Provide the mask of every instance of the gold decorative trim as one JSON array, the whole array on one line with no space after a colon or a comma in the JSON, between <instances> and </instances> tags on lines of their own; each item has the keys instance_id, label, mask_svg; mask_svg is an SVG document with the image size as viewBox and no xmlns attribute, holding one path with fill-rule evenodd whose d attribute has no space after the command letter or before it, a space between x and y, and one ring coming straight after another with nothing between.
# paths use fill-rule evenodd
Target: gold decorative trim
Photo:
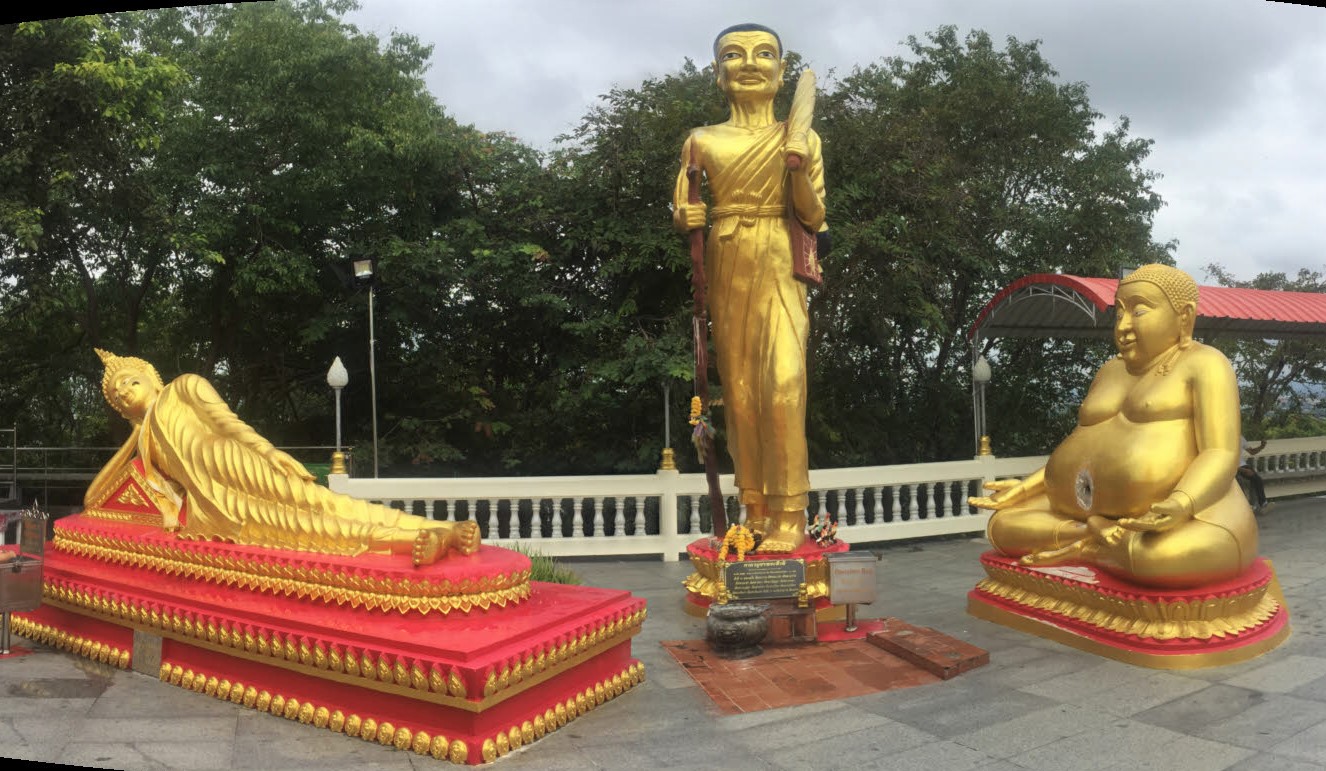
<instances>
[{"instance_id":1,"label":"gold decorative trim","mask_svg":"<svg viewBox=\"0 0 1326 771\"><path fill-rule=\"evenodd\" d=\"M1234 635L1263 623L1274 615L1281 606L1264 584L1244 594L1221 597L1208 596L1170 602L1103 593L1088 585L1060 582L1040 575L985 564L988 577L977 584L977 590L1025 607L1057 614L1111 632L1158 640L1219 638Z\"/></svg>"},{"instance_id":2,"label":"gold decorative trim","mask_svg":"<svg viewBox=\"0 0 1326 771\"><path fill-rule=\"evenodd\" d=\"M90 518L121 523L158 527L162 527L162 516L158 513L109 510L102 507L111 501L111 497L119 493L116 502L131 505L150 505L134 487L125 488L125 483L132 481L138 488L146 488L147 483L132 463L125 467L111 484L107 486L108 494L100 500L87 507L83 513Z\"/></svg>"},{"instance_id":3,"label":"gold decorative trim","mask_svg":"<svg viewBox=\"0 0 1326 771\"><path fill-rule=\"evenodd\" d=\"M1279 646L1290 635L1290 627L1288 623L1276 634L1259 642L1241 647L1204 653L1180 654L1155 654L1118 648L1074 633L1068 630L1040 620L1020 615L974 598L969 598L967 611L970 615L1013 629L1057 642L1090 653L1137 666L1167 670L1187 670L1230 665L1255 658Z\"/></svg>"},{"instance_id":4,"label":"gold decorative trim","mask_svg":"<svg viewBox=\"0 0 1326 771\"><path fill-rule=\"evenodd\" d=\"M449 741L445 735L437 735L354 713L347 715L342 711L272 693L258 685L232 681L163 661L158 674L160 681L241 706L376 743L459 764L468 763L469 746L460 739ZM645 680L645 665L641 662L635 662L611 678L597 683L564 702L557 702L532 718L484 740L481 747L481 759L486 763L540 739L596 707L618 696Z\"/></svg>"},{"instance_id":5,"label":"gold decorative trim","mask_svg":"<svg viewBox=\"0 0 1326 771\"><path fill-rule=\"evenodd\" d=\"M468 612L475 608L504 607L527 599L530 592L529 571L516 571L509 575L500 574L454 584L448 581L434 582L406 579L386 579L307 567L297 567L193 552L158 545L56 528L54 548L76 556L245 589L368 609L449 613L453 611Z\"/></svg>"},{"instance_id":6,"label":"gold decorative trim","mask_svg":"<svg viewBox=\"0 0 1326 771\"><path fill-rule=\"evenodd\" d=\"M122 669L127 669L130 663L131 651L69 633L50 626L34 622L14 615L11 619L11 628L13 633L38 643L44 644Z\"/></svg>"},{"instance_id":7,"label":"gold decorative trim","mask_svg":"<svg viewBox=\"0 0 1326 771\"><path fill-rule=\"evenodd\" d=\"M638 634L648 612L644 608L612 618L570 640L525 651L502 666L488 668L482 697L477 701L467 698L463 674L453 666L443 678L440 663L414 660L383 651L350 647L340 643L267 629L243 630L239 624L191 613L164 612L95 592L48 583L43 584L43 601L57 608L146 630L202 648L323 678L475 712L479 712L561 673Z\"/></svg>"}]
</instances>

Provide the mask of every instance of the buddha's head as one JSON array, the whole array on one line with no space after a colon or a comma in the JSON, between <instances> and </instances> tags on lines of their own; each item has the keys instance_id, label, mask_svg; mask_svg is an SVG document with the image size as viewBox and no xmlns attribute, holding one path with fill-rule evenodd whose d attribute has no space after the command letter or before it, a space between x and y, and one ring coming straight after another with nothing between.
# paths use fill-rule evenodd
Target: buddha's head
<instances>
[{"instance_id":1,"label":"buddha's head","mask_svg":"<svg viewBox=\"0 0 1326 771\"><path fill-rule=\"evenodd\" d=\"M164 387L161 377L150 363L137 357L121 357L100 349L95 349L105 367L102 383L102 392L109 404L122 416L134 423L141 422L147 411Z\"/></svg>"},{"instance_id":2,"label":"buddha's head","mask_svg":"<svg viewBox=\"0 0 1326 771\"><path fill-rule=\"evenodd\" d=\"M714 65L718 87L733 101L744 99L772 99L782 85L785 68L780 37L771 29L761 25L748 23L735 25L720 32L714 43Z\"/></svg>"},{"instance_id":3,"label":"buddha's head","mask_svg":"<svg viewBox=\"0 0 1326 771\"><path fill-rule=\"evenodd\" d=\"M1186 347L1191 343L1198 301L1197 283L1186 273L1174 267L1160 264L1148 264L1137 269L1120 281L1115 298L1116 315L1115 340L1120 355L1130 372L1144 371L1173 346Z\"/></svg>"}]
</instances>

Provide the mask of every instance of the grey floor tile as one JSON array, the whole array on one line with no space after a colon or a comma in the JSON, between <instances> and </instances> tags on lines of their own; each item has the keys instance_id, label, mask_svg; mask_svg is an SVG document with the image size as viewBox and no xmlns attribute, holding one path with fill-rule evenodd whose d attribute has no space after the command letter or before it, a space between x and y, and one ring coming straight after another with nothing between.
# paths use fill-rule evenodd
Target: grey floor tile
<instances>
[{"instance_id":1,"label":"grey floor tile","mask_svg":"<svg viewBox=\"0 0 1326 771\"><path fill-rule=\"evenodd\" d=\"M1224 680L1227 685L1269 692L1287 693L1310 682L1326 675L1326 657L1291 655L1284 657L1279 657L1264 664Z\"/></svg>"}]
</instances>

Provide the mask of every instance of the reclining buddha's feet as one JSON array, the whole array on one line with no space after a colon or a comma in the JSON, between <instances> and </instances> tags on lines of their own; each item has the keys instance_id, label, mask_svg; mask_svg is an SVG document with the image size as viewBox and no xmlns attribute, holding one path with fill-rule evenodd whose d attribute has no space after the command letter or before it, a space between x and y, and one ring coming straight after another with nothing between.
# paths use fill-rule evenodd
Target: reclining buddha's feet
<instances>
[{"instance_id":1,"label":"reclining buddha's feet","mask_svg":"<svg viewBox=\"0 0 1326 771\"><path fill-rule=\"evenodd\" d=\"M434 523L430 526L420 529L415 537L411 553L413 566L417 567L434 563L446 553L449 548L462 555L469 555L476 552L480 543L480 530L476 522L466 520L452 523Z\"/></svg>"}]
</instances>

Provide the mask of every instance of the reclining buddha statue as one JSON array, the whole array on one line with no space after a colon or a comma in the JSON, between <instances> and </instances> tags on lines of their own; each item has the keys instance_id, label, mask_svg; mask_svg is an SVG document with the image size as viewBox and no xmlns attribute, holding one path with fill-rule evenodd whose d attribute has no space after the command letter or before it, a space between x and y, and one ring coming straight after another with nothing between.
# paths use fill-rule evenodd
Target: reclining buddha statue
<instances>
[{"instance_id":1,"label":"reclining buddha statue","mask_svg":"<svg viewBox=\"0 0 1326 771\"><path fill-rule=\"evenodd\" d=\"M1257 556L1257 528L1253 513L1235 480L1240 448L1240 409L1236 378L1229 360L1218 350L1192 340L1199 290L1189 275L1173 267L1151 263L1131 273L1117 287L1114 338L1119 355L1102 365L1079 408L1077 428L1052 452L1045 467L1022 480L1003 480L987 485L995 494L970 499L973 505L994 510L986 532L994 549L1029 566L1085 564L1140 585L1170 589L1195 588L1235 577L1247 570Z\"/></svg>"},{"instance_id":2,"label":"reclining buddha statue","mask_svg":"<svg viewBox=\"0 0 1326 771\"><path fill-rule=\"evenodd\" d=\"M481 543L478 525L472 521L435 521L333 492L315 482L313 476L295 459L275 447L235 415L205 378L185 373L166 386L153 366L140 358L119 356L97 349L105 367L101 390L112 407L133 425L131 435L93 481L84 499L88 509L112 492L111 488L135 459L141 460L149 497L162 514L164 527L187 539L211 539L240 544L339 555L374 553L409 555L415 567L432 563L450 552L473 554Z\"/></svg>"}]
</instances>

